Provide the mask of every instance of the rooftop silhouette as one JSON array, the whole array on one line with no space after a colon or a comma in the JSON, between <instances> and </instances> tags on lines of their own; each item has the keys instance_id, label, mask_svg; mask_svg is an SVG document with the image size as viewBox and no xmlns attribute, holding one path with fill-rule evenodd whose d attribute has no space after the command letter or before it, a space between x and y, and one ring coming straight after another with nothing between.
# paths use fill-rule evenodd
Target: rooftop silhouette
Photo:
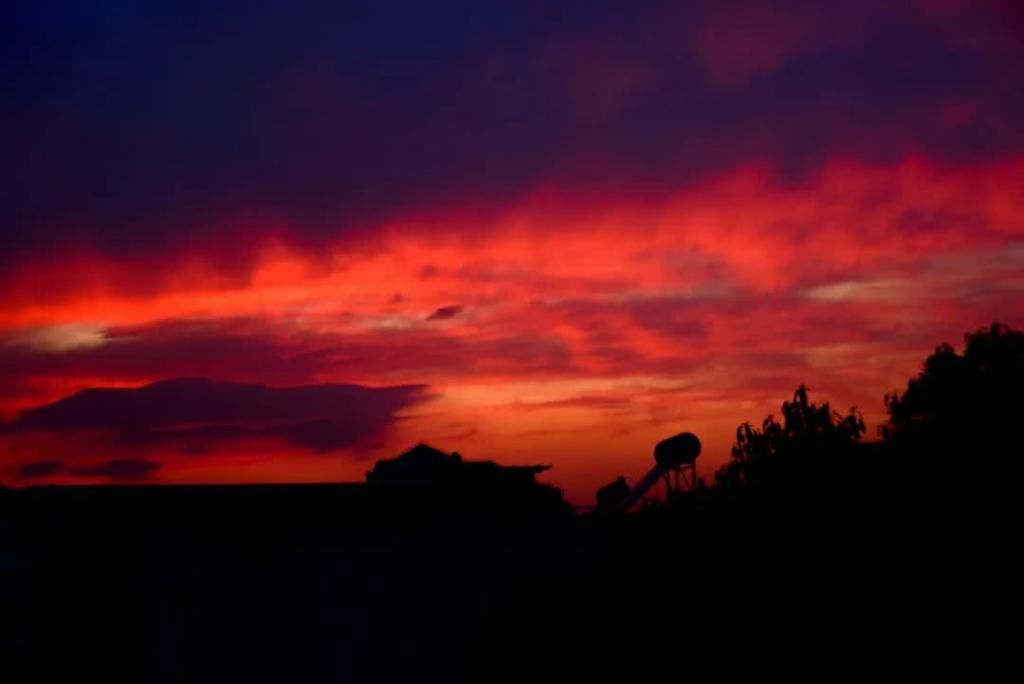
<instances>
[{"instance_id":1,"label":"rooftop silhouette","mask_svg":"<svg viewBox=\"0 0 1024 684\"><path fill-rule=\"evenodd\" d=\"M1004 422L1024 410L1019 389L1024 367L1024 336L1003 325L968 334L963 353L941 345L905 389L886 398L891 418L880 441L868 441L858 411L838 412L800 385L776 417L738 427L731 461L715 473L714 484L674 485L670 475L695 463L700 441L693 435L672 436L654 447L654 475L631 487L623 477L598 490L595 514L576 515L557 489L537 480L548 465L510 465L470 460L422 443L373 465L362 484L36 487L0 490L0 656L6 681L52 681L92 672L129 681L333 681L346 678L400 681L476 681L535 675L556 663L577 671L600 671L593 648L635 661L666 635L723 658L721 635L741 623L757 625L762 637L735 636L751 652L773 653L794 645L852 658L853 624L896 605L907 607L903 619L934 641L949 637L930 611L927 584L909 586L896 580L908 573L963 580L988 551L950 561L946 549L998 549L1012 499L1004 480L975 491L949 462L992 468L1012 451L1015 438ZM665 480L670 494L627 511L626 501ZM781 614L801 618L783 634L772 629L763 616ZM903 632L878 624L872 636L881 642L898 644ZM687 622L662 632L665 613L688 615ZM981 594L998 588L993 574Z\"/></svg>"}]
</instances>

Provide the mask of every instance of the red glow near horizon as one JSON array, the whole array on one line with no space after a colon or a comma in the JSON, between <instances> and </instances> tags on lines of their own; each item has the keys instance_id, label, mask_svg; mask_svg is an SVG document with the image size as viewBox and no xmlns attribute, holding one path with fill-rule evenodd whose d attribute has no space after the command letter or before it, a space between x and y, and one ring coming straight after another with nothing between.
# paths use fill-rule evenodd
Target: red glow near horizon
<instances>
[{"instance_id":1,"label":"red glow near horizon","mask_svg":"<svg viewBox=\"0 0 1024 684\"><path fill-rule=\"evenodd\" d=\"M837 161L803 184L782 184L766 166L745 168L661 198L578 197L550 189L482 217L459 211L394 219L361 235L314 246L301 244L288 225L253 226L264 239L247 265L227 276L197 248L151 260L115 261L98 254L61 254L61 261L24 263L14 272L0 319L8 382L0 398L0 412L7 417L85 388L138 386L166 378L195 377L282 386L325 383L429 384L431 398L405 408L382 434L330 453L309 452L269 438L218 445L199 454L84 440L30 432L0 437L9 456L0 479L12 485L23 463L73 457L79 462L145 457L160 461L154 482L358 480L372 462L421 440L475 458L554 464L548 478L579 503L619 473L635 479L647 468L655 441L685 429L699 434L706 445L699 466L705 479L726 460L736 425L773 413L799 382L839 410L857 404L872 426L883 420L883 393L903 386L933 346L997 319L1018 326L1024 321L1024 160L962 170L918 158L883 167ZM58 474L31 482L98 480Z\"/></svg>"}]
</instances>

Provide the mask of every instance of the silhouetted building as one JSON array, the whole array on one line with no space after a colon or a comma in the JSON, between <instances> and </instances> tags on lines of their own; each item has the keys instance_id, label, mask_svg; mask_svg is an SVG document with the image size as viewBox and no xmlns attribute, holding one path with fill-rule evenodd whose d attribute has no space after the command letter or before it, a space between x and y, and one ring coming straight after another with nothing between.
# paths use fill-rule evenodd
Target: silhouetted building
<instances>
[{"instance_id":1,"label":"silhouetted building","mask_svg":"<svg viewBox=\"0 0 1024 684\"><path fill-rule=\"evenodd\" d=\"M629 495L631 490L625 478L620 476L612 482L600 488L596 494L596 507L598 511L609 512L617 510L621 504Z\"/></svg>"},{"instance_id":2,"label":"silhouetted building","mask_svg":"<svg viewBox=\"0 0 1024 684\"><path fill-rule=\"evenodd\" d=\"M372 471L366 474L367 483L375 486L392 487L431 488L458 481L467 484L487 485L495 483L523 487L535 484L535 474L551 469L549 465L513 466L503 466L491 461L464 461L458 453L445 453L426 444L421 443L392 459L384 459L377 461Z\"/></svg>"},{"instance_id":3,"label":"silhouetted building","mask_svg":"<svg viewBox=\"0 0 1024 684\"><path fill-rule=\"evenodd\" d=\"M457 453L447 453L421 443L393 459L380 459L366 475L366 480L371 489L385 496L395 496L418 505L431 504L439 507L484 509L505 514L516 515L524 513L571 513L572 509L563 498L559 489L536 482L536 475L549 469L549 465L506 466L490 461L466 461Z\"/></svg>"}]
</instances>

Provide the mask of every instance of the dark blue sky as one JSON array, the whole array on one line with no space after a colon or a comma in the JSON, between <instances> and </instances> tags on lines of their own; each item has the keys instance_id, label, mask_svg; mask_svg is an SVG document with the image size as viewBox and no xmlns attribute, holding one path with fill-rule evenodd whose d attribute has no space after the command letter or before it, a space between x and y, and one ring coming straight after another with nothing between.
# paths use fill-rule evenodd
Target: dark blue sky
<instances>
[{"instance_id":1,"label":"dark blue sky","mask_svg":"<svg viewBox=\"0 0 1024 684\"><path fill-rule=\"evenodd\" d=\"M317 239L420 207L504 204L543 185L579 193L659 194L753 160L770 162L795 179L838 155L887 162L918 154L959 162L1012 155L1021 151L1024 114L1020 12L988 3L926 11L927 3L703 3L490 2L216 3L52 2L6 3L0 29L0 77L5 95L0 113L0 145L6 151L0 185L6 215L2 246L17 259L70 242L116 253L165 248L231 228L250 216L286 221L301 238ZM964 121L949 123L958 106L972 110Z\"/></svg>"}]
</instances>

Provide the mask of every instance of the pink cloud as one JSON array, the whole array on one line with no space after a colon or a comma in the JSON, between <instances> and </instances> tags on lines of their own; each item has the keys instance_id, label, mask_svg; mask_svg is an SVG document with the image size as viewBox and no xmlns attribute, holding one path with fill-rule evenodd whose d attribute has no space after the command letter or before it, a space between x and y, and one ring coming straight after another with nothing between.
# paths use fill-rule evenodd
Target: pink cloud
<instances>
[{"instance_id":1,"label":"pink cloud","mask_svg":"<svg viewBox=\"0 0 1024 684\"><path fill-rule=\"evenodd\" d=\"M695 31L692 40L692 48L711 82L722 87L736 87L745 85L757 76L778 70L787 59L822 44L822 33L829 23L827 15L812 5L792 6L758 1L712 4Z\"/></svg>"}]
</instances>

